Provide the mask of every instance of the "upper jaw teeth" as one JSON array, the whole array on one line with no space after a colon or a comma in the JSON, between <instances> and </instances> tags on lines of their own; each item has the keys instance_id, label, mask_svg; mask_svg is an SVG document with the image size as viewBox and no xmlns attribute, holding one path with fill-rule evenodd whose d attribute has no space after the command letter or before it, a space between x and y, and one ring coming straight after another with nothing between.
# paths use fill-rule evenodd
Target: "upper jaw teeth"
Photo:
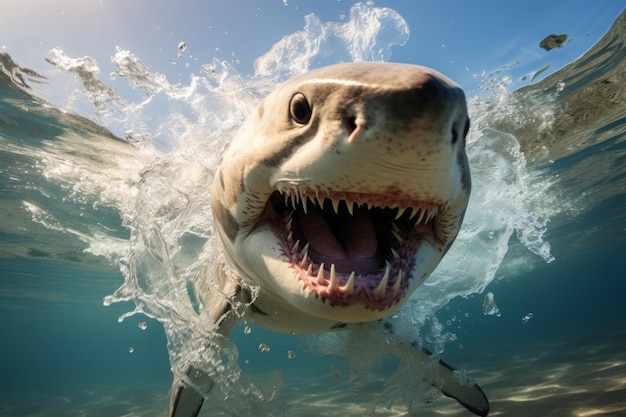
<instances>
[{"instance_id":1,"label":"upper jaw teeth","mask_svg":"<svg viewBox=\"0 0 626 417\"><path fill-rule=\"evenodd\" d=\"M398 220L406 214L408 214L408 221L417 224L430 222L438 213L439 209L437 205L433 204L417 204L409 200L404 199L403 201L384 202L384 196L378 204L368 200L367 197L357 193L333 193L336 195L331 196L326 193L305 191L291 189L280 191L284 198L286 207L295 210L300 207L306 215L311 208L309 204L319 207L325 207L325 201L329 200L332 208L335 214L339 214L340 207L344 206L350 215L354 215L354 211L355 207L365 207L369 210L377 208L397 209L394 220Z\"/></svg>"}]
</instances>

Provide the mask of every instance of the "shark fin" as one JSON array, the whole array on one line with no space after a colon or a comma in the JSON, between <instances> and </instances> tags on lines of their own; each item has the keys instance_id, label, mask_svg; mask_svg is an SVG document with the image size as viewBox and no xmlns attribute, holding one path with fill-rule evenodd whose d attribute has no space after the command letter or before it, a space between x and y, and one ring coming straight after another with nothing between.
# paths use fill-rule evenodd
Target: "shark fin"
<instances>
[{"instance_id":1,"label":"shark fin","mask_svg":"<svg viewBox=\"0 0 626 417\"><path fill-rule=\"evenodd\" d=\"M474 383L468 384L461 384L455 374L456 369L452 368L447 364L440 360L439 367L439 374L444 380L442 391L445 395L454 399L470 411L480 417L486 417L489 412L489 403L487 398L480 386Z\"/></svg>"},{"instance_id":2,"label":"shark fin","mask_svg":"<svg viewBox=\"0 0 626 417\"><path fill-rule=\"evenodd\" d=\"M483 390L474 381L463 382L459 371L444 361L439 359L437 374L437 379L430 381L433 386L440 387L443 394L454 399L467 409L476 415L482 417L486 417L489 412L489 402ZM422 347L423 354L430 357L433 353ZM440 384L443 379L443 385Z\"/></svg>"},{"instance_id":3,"label":"shark fin","mask_svg":"<svg viewBox=\"0 0 626 417\"><path fill-rule=\"evenodd\" d=\"M188 367L183 378L175 375L171 390L170 401L168 417L196 417L199 413L204 401L204 396L192 387L195 385L203 387L207 392L211 390L213 383L211 377L201 370L192 366ZM236 315L229 314L232 307L232 303L235 298L241 295L241 288L234 283L225 281L224 276L217 271L216 276L222 288L221 295L206 305L212 306L203 313L207 322L212 322L216 324L220 334L227 336L236 322Z\"/></svg>"},{"instance_id":4,"label":"shark fin","mask_svg":"<svg viewBox=\"0 0 626 417\"><path fill-rule=\"evenodd\" d=\"M175 379L171 389L171 394L170 405L168 413L168 417L196 417L199 413L205 398L193 388L190 386L183 384L181 380Z\"/></svg>"}]
</instances>

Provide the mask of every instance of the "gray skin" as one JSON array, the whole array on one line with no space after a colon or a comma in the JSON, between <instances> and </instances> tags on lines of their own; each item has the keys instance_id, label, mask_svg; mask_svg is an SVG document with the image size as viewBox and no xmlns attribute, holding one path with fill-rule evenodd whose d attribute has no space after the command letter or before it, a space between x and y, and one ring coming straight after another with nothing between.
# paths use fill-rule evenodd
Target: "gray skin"
<instances>
[{"instance_id":1,"label":"gray skin","mask_svg":"<svg viewBox=\"0 0 626 417\"><path fill-rule=\"evenodd\" d=\"M464 94L460 87L438 72L416 65L384 63L347 63L318 69L284 83L265 98L248 118L224 152L212 186L212 213L225 256L241 282L235 283L215 276L225 297L218 301L205 299L204 319L226 336L239 317L230 311L237 302L251 303L244 317L277 332L302 333L333 331L360 323L378 321L392 333L394 328L382 319L398 311L418 286L431 274L455 239L461 225L471 189L470 172L464 148L469 124ZM428 380L447 394L477 415L486 416L490 407L482 390L475 384L465 385L459 382L454 368L441 361L436 379ZM169 416L196 416L204 398L191 387L196 383L206 386L208 376L193 367L181 378L175 378ZM394 354L417 361L428 361L429 352L414 344L396 346ZM259 288L254 298L244 288ZM205 289L197 288L200 298Z\"/></svg>"}]
</instances>

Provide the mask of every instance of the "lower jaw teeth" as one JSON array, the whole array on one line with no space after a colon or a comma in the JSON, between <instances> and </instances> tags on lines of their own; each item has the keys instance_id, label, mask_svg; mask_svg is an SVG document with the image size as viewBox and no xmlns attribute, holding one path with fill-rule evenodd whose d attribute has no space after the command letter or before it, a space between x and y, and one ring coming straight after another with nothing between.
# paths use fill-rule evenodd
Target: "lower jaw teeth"
<instances>
[{"instance_id":1,"label":"lower jaw teeth","mask_svg":"<svg viewBox=\"0 0 626 417\"><path fill-rule=\"evenodd\" d=\"M349 296L353 295L354 291L354 285L355 273L353 270L350 275L347 282L346 283L341 289L347 296Z\"/></svg>"},{"instance_id":2,"label":"lower jaw teeth","mask_svg":"<svg viewBox=\"0 0 626 417\"><path fill-rule=\"evenodd\" d=\"M313 280L319 287L326 287L328 293L333 293L342 294L346 296L352 296L355 291L355 286L356 272L352 271L343 287L339 285L335 264L331 264L327 276L324 263L320 264L317 274L313 275L313 265L308 262L306 255L300 263L300 267L304 270L304 267L307 266L306 274L310 277L314 277ZM388 285L391 272L391 265L387 260L385 269L381 280L376 287L370 290L373 295L378 299L382 299L391 291L392 296L396 296L400 289L404 276L402 268L399 272L392 286L388 289Z\"/></svg>"},{"instance_id":3,"label":"lower jaw teeth","mask_svg":"<svg viewBox=\"0 0 626 417\"><path fill-rule=\"evenodd\" d=\"M384 298L385 294L386 294L387 284L390 272L390 268L391 266L388 261L387 263L386 261L386 267L384 272L383 277L377 287L372 291L374 295L378 297L379 298Z\"/></svg>"}]
</instances>

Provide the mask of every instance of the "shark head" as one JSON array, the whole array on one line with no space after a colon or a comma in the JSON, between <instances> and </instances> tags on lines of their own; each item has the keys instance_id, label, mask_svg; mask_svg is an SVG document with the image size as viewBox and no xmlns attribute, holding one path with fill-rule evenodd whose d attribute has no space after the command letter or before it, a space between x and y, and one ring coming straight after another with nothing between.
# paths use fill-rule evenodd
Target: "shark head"
<instances>
[{"instance_id":1,"label":"shark head","mask_svg":"<svg viewBox=\"0 0 626 417\"><path fill-rule=\"evenodd\" d=\"M431 274L453 242L460 228L470 193L472 183L464 144L469 125L464 93L460 87L444 76L428 68L405 64L379 63L348 63L318 69L286 82L265 98L242 126L224 152L212 186L212 208L217 230L227 258L243 280L259 287L258 308L275 321L296 321L303 317L346 323L377 320L398 310L418 286ZM299 326L295 324L287 326L292 331Z\"/></svg>"}]
</instances>

